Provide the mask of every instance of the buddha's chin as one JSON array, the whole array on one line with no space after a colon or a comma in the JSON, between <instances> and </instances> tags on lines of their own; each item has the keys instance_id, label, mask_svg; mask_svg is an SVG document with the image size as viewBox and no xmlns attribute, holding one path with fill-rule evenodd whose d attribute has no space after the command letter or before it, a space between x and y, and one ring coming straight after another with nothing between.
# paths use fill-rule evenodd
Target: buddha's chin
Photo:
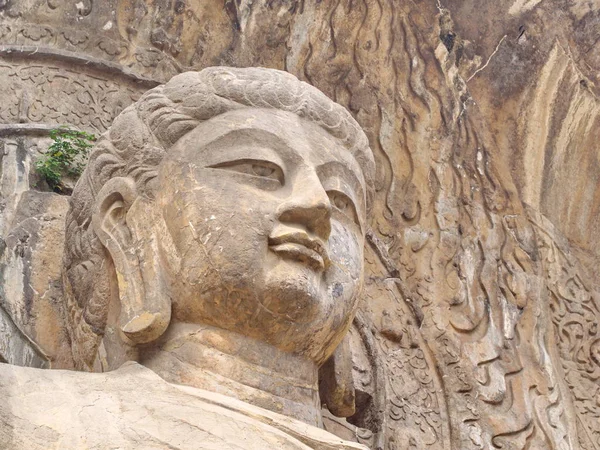
<instances>
[{"instance_id":1,"label":"buddha's chin","mask_svg":"<svg viewBox=\"0 0 600 450\"><path fill-rule=\"evenodd\" d=\"M299 324L313 322L327 307L330 302L328 293L321 272L295 262L288 261L270 270L266 278L261 302L264 308L279 318Z\"/></svg>"}]
</instances>

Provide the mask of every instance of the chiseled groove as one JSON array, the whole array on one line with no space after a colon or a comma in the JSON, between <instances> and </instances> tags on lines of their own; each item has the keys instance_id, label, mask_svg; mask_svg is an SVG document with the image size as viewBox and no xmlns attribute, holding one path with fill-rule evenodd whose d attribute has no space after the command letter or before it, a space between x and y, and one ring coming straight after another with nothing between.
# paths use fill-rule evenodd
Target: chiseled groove
<instances>
[{"instance_id":1,"label":"chiseled groove","mask_svg":"<svg viewBox=\"0 0 600 450\"><path fill-rule=\"evenodd\" d=\"M408 71L409 80L408 87L414 98L419 100L425 108L428 114L431 114L431 109L425 93L418 91L422 90L422 72L418 71L412 61L416 61L425 64L421 59L421 62L415 53L414 42L409 42L409 34L411 38L415 39L415 37L409 32L410 26L406 21L405 19L401 21L400 26L404 40L404 47L405 53L409 56Z\"/></svg>"},{"instance_id":2,"label":"chiseled groove","mask_svg":"<svg viewBox=\"0 0 600 450\"><path fill-rule=\"evenodd\" d=\"M339 6L340 6L341 0L337 0L335 5L331 11L328 18L329 29L330 35L330 39L333 51L331 55L328 58L328 60L333 60L337 54L337 47L335 38L334 21L334 16Z\"/></svg>"},{"instance_id":3,"label":"chiseled groove","mask_svg":"<svg viewBox=\"0 0 600 450\"><path fill-rule=\"evenodd\" d=\"M420 36L417 35L417 32L411 29L411 36L414 40L414 49L417 57L419 58L423 65L423 69L420 70L419 80L421 84L430 108L430 112L439 114L443 126L445 126L447 122L444 113L444 106L439 92L434 89L430 89L427 83L427 77L425 76L427 64L427 60L424 58L419 41ZM443 79L444 77L439 65L438 59L433 56L432 58L435 62L435 66L439 76Z\"/></svg>"},{"instance_id":4,"label":"chiseled groove","mask_svg":"<svg viewBox=\"0 0 600 450\"><path fill-rule=\"evenodd\" d=\"M314 83L312 77L309 73L309 65L311 61L313 54L313 48L312 44L309 39L308 46L308 51L306 55L306 57L302 65L302 67L303 73L305 78L309 84L314 85Z\"/></svg>"},{"instance_id":5,"label":"chiseled groove","mask_svg":"<svg viewBox=\"0 0 600 450\"><path fill-rule=\"evenodd\" d=\"M532 420L530 420L525 426L518 430L497 435L493 436L492 441L492 445L496 448L505 448L500 441L499 444L498 440L508 440L509 441L522 434L528 432L530 433L528 437L532 434L535 428ZM510 448L516 448L511 446ZM551 448L546 449L551 450Z\"/></svg>"},{"instance_id":6,"label":"chiseled groove","mask_svg":"<svg viewBox=\"0 0 600 450\"><path fill-rule=\"evenodd\" d=\"M390 206L389 195L393 178L394 177L392 161L389 155L384 147L383 142L381 138L381 134L383 118L383 113L381 105L377 102L377 131L378 129L377 138L377 147L380 151L384 158L386 163L385 179L389 179L386 189L385 207L391 218L395 214Z\"/></svg>"},{"instance_id":7,"label":"chiseled groove","mask_svg":"<svg viewBox=\"0 0 600 450\"><path fill-rule=\"evenodd\" d=\"M380 39L380 28L381 22L383 18L383 7L381 1L382 0L376 0L379 10L379 16L376 23L375 28L375 36L376 40L375 51L379 50L381 37Z\"/></svg>"},{"instance_id":8,"label":"chiseled groove","mask_svg":"<svg viewBox=\"0 0 600 450\"><path fill-rule=\"evenodd\" d=\"M353 61L355 66L359 73L361 81L364 77L364 71L361 66L358 60L358 52L361 50L359 45L360 41L359 37L361 32L368 17L369 11L368 2L367 0L363 0L364 10L363 16L360 24L358 27L354 36L353 55Z\"/></svg>"}]
</instances>

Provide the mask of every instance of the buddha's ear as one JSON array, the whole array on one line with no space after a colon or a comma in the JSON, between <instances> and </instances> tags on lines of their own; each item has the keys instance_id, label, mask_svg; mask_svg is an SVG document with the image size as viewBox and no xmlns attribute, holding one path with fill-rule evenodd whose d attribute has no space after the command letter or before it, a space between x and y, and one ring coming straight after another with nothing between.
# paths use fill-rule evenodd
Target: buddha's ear
<instances>
[{"instance_id":1,"label":"buddha's ear","mask_svg":"<svg viewBox=\"0 0 600 450\"><path fill-rule=\"evenodd\" d=\"M154 210L150 202L137 195L135 183L130 177L117 177L108 181L98 193L92 220L94 231L110 254L116 270L121 308L118 325L122 332L135 344L148 343L160 337L169 325L171 313L171 304L160 267L157 239L152 225L155 223Z\"/></svg>"},{"instance_id":2,"label":"buddha's ear","mask_svg":"<svg viewBox=\"0 0 600 450\"><path fill-rule=\"evenodd\" d=\"M327 405L327 409L334 415L338 417L349 417L355 414L355 388L352 375L352 357L350 345L350 336L348 332L333 354L323 365L319 370L319 390L322 403Z\"/></svg>"}]
</instances>

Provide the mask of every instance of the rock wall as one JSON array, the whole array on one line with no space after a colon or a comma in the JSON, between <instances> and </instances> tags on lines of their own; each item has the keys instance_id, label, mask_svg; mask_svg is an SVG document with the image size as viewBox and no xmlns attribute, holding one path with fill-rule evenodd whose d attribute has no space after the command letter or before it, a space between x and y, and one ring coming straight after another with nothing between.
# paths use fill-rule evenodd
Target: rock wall
<instances>
[{"instance_id":1,"label":"rock wall","mask_svg":"<svg viewBox=\"0 0 600 450\"><path fill-rule=\"evenodd\" d=\"M365 296L353 333L358 413L346 421L332 417L325 423L339 434L384 449L600 449L600 295L597 271L600 255L594 244L600 236L599 143L600 2L543 0L486 2L442 0L401 2L390 0L231 0L196 2L189 0L0 0L0 137L1 141L0 292L0 356L9 362L22 365L70 367L62 316L60 266L66 197L45 191L31 165L48 146L47 131L62 123L101 134L121 110L149 88L182 71L215 65L264 66L288 70L347 107L367 132L377 161L377 195L370 225Z\"/></svg>"}]
</instances>

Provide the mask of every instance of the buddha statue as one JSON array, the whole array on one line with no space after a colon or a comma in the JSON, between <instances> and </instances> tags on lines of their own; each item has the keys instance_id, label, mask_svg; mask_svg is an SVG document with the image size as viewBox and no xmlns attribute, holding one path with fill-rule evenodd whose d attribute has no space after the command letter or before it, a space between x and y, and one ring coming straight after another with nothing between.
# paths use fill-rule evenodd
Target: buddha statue
<instances>
[{"instance_id":1,"label":"buddha statue","mask_svg":"<svg viewBox=\"0 0 600 450\"><path fill-rule=\"evenodd\" d=\"M214 67L178 75L165 84L151 90L120 114L96 145L73 193L67 218L63 278L73 357L78 371L46 370L0 365L0 440L13 449L78 448L268 449L365 449L361 444L344 441L322 429L319 368L346 348L341 344L355 314L363 279L363 251L367 213L374 174L374 161L366 136L349 113L315 88L277 69Z\"/></svg>"}]
</instances>

